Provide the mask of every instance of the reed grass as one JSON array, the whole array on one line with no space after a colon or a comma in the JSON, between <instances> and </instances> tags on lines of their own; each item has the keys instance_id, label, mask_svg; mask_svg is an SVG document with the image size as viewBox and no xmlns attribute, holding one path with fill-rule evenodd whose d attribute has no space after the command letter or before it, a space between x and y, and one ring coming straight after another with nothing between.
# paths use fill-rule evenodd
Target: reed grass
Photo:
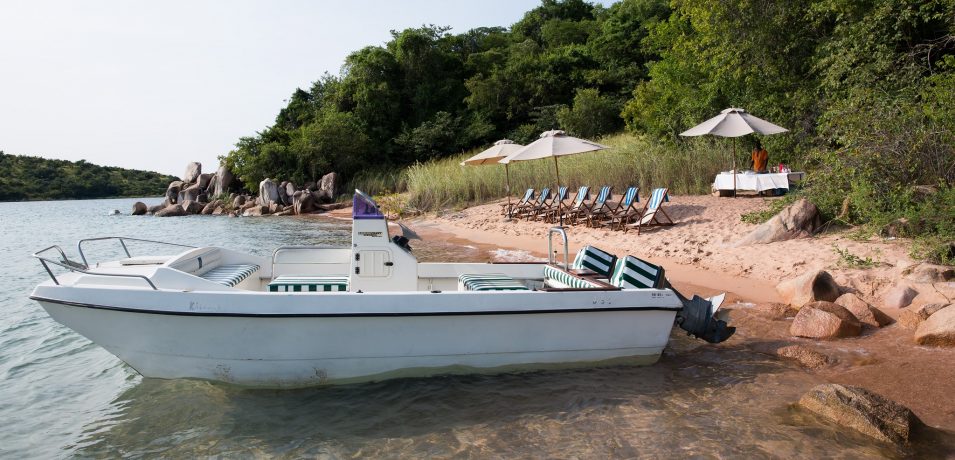
<instances>
[{"instance_id":1,"label":"reed grass","mask_svg":"<svg viewBox=\"0 0 955 460\"><path fill-rule=\"evenodd\" d=\"M675 194L708 194L714 175L722 170L730 170L732 141L723 139L692 139L678 146L654 142L629 134L617 134L598 140L611 148L605 151L562 157L557 160L562 184L570 186L572 191L582 185L588 185L595 189L604 185L613 185L615 193L622 193L628 186L637 185L645 197L654 187L667 187ZM424 211L463 206L505 197L505 170L503 165L464 166L459 163L477 151L410 166L403 173L403 189L393 188L388 191L408 191L408 206ZM509 168L512 196L522 195L526 188L556 187L554 161L549 159L512 163Z\"/></svg>"}]
</instances>

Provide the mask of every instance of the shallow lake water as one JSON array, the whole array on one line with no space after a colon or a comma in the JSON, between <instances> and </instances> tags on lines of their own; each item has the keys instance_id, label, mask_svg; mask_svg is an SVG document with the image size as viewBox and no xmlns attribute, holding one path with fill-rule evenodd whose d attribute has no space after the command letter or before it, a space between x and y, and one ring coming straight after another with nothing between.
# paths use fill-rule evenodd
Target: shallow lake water
<instances>
[{"instance_id":1,"label":"shallow lake water","mask_svg":"<svg viewBox=\"0 0 955 460\"><path fill-rule=\"evenodd\" d=\"M144 379L109 353L54 321L28 296L35 285L48 277L31 253L54 243L62 246L74 257L76 240L96 236L127 236L196 245L217 245L264 255L283 245L347 244L350 223L326 218L233 218L206 216L163 218L108 215L115 208L127 213L135 199L24 203L0 203L0 256L6 265L0 271L0 456L8 458L253 456L272 457L471 457L784 458L943 457L949 454L938 445L913 452L898 451L796 410L791 405L819 379L741 345L706 346L675 332L659 364L647 367L621 367L495 375L451 376L293 390L254 390L200 381ZM439 242L411 242L421 260L485 261L503 254ZM101 260L118 256L118 247L105 243L90 246L89 255Z\"/></svg>"}]
</instances>

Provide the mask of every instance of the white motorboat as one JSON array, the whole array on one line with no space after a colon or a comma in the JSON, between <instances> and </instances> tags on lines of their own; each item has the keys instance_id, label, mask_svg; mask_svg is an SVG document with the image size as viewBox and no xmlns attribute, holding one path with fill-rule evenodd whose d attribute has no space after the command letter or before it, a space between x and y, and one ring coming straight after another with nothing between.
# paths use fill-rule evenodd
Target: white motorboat
<instances>
[{"instance_id":1,"label":"white motorboat","mask_svg":"<svg viewBox=\"0 0 955 460\"><path fill-rule=\"evenodd\" d=\"M629 256L619 260L591 246L583 249L572 265L568 264L567 237L562 227L551 228L549 235L562 237L564 261L559 265L552 249L549 263L418 263L403 235L390 236L387 221L371 198L356 190L353 205L352 247L281 247L269 259L215 247L179 247L175 256L131 255L128 242L145 240L119 237L95 238L78 243L80 261L70 260L59 246L52 246L34 254L52 278L36 287L31 296L55 319L114 354L145 377L206 379L256 387L293 387L451 373L492 372L601 365L615 363L650 364L658 361L675 321L692 334L714 343L727 339L734 330L714 316L721 300L687 299L667 285L662 269ZM84 242L116 240L128 257L94 264L83 254Z\"/></svg>"}]
</instances>

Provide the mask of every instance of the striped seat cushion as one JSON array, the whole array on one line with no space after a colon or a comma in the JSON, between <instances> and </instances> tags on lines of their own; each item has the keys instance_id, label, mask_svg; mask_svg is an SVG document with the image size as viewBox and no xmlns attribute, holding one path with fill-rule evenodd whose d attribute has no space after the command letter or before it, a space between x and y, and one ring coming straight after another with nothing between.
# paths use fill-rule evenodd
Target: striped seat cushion
<instances>
[{"instance_id":1,"label":"striped seat cushion","mask_svg":"<svg viewBox=\"0 0 955 460\"><path fill-rule=\"evenodd\" d=\"M210 270L201 275L201 278L227 286L234 287L259 269L259 265L247 264L233 264L229 265L221 265Z\"/></svg>"},{"instance_id":2,"label":"striped seat cushion","mask_svg":"<svg viewBox=\"0 0 955 460\"><path fill-rule=\"evenodd\" d=\"M327 292L348 291L349 276L313 276L281 275L268 284L268 292Z\"/></svg>"},{"instance_id":3,"label":"striped seat cushion","mask_svg":"<svg viewBox=\"0 0 955 460\"><path fill-rule=\"evenodd\" d=\"M551 265L544 265L544 274L545 282L550 286L560 288L599 288L604 287L597 283L586 279L581 278L562 269Z\"/></svg>"},{"instance_id":4,"label":"striped seat cushion","mask_svg":"<svg viewBox=\"0 0 955 460\"><path fill-rule=\"evenodd\" d=\"M584 246L578 253L572 265L573 269L589 269L603 276L609 277L614 267L617 257L614 255L593 246Z\"/></svg>"},{"instance_id":5,"label":"striped seat cushion","mask_svg":"<svg viewBox=\"0 0 955 460\"><path fill-rule=\"evenodd\" d=\"M654 265L635 257L629 255L617 262L615 271L610 281L615 286L626 289L663 288L665 280L664 271L662 267Z\"/></svg>"},{"instance_id":6,"label":"striped seat cushion","mask_svg":"<svg viewBox=\"0 0 955 460\"><path fill-rule=\"evenodd\" d=\"M528 290L526 285L504 274L463 274L459 276L459 290L480 291L526 290Z\"/></svg>"}]
</instances>

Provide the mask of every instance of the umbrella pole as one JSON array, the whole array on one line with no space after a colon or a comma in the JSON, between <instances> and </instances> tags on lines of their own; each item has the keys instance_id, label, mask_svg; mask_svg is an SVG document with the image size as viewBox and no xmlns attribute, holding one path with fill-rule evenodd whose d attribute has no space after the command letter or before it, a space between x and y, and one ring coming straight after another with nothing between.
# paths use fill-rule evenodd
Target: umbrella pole
<instances>
[{"instance_id":1,"label":"umbrella pole","mask_svg":"<svg viewBox=\"0 0 955 460\"><path fill-rule=\"evenodd\" d=\"M558 165L557 156L554 156L555 170L557 182L557 188L558 196L555 198L559 198L559 192L560 188L559 183L560 182L559 177L559 170ZM562 200L558 200L558 207L557 207L559 219L559 226L563 228L563 217L561 208L562 206Z\"/></svg>"},{"instance_id":2,"label":"umbrella pole","mask_svg":"<svg viewBox=\"0 0 955 460\"><path fill-rule=\"evenodd\" d=\"M509 165L505 162L506 182L506 191L508 203L507 208L507 220L511 220L511 199L510 194L509 175L509 171L508 167Z\"/></svg>"},{"instance_id":3,"label":"umbrella pole","mask_svg":"<svg viewBox=\"0 0 955 460\"><path fill-rule=\"evenodd\" d=\"M736 163L737 159L736 148L736 139L734 136L733 141L733 176L734 192L733 197L736 198L737 194L737 175L738 173Z\"/></svg>"}]
</instances>

